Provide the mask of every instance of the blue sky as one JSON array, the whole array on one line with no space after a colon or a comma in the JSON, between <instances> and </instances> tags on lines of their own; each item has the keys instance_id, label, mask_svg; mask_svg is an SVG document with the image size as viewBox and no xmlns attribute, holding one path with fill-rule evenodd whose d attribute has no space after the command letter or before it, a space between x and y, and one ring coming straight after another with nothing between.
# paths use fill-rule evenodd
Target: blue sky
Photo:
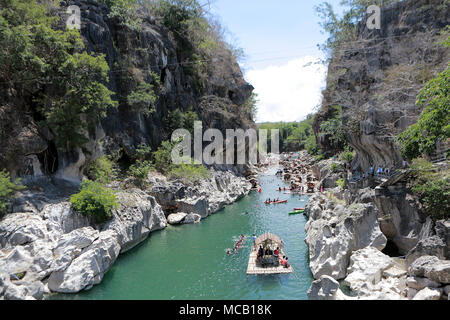
<instances>
[{"instance_id":1,"label":"blue sky","mask_svg":"<svg viewBox=\"0 0 450 320\"><path fill-rule=\"evenodd\" d=\"M254 87L260 101L257 122L266 121L286 121L301 120L319 104L326 74L326 66L313 63L324 56L316 46L325 41L326 35L322 34L318 23L319 19L313 8L323 0L306 1L298 0L270 1L266 0L215 0L212 6L212 12L232 35L228 40L234 40L239 47L243 48L247 56L242 66L246 78ZM338 8L339 0L328 0L334 7Z\"/></svg>"}]
</instances>

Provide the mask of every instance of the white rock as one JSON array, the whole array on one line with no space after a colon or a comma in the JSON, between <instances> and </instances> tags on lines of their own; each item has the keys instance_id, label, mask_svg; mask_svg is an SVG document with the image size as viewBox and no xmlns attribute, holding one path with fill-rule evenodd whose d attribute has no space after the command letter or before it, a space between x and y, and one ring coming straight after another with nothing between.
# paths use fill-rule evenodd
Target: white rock
<instances>
[{"instance_id":1,"label":"white rock","mask_svg":"<svg viewBox=\"0 0 450 320\"><path fill-rule=\"evenodd\" d=\"M305 227L306 235L305 241L309 248L310 267L313 275L316 279L323 275L329 275L336 279L341 279L345 277L347 273L347 268L352 252L369 246L382 250L385 246L387 242L386 238L381 232L378 223L377 212L374 206L370 204L361 204L359 205L353 205L344 210L336 207L334 211L325 211L321 212L320 219L314 220L311 216ZM322 199L326 202L325 196L319 195L325 199ZM333 218L335 223L330 223ZM318 202L317 206L321 207Z\"/></svg>"},{"instance_id":2,"label":"white rock","mask_svg":"<svg viewBox=\"0 0 450 320\"><path fill-rule=\"evenodd\" d=\"M114 230L117 234L122 253L128 251L147 238L151 232L167 227L167 222L163 211L161 207L156 201L154 197L149 195L138 189L133 189L126 192L118 192L117 195L120 206L119 210L114 210L113 214L114 218L104 226L103 230Z\"/></svg>"},{"instance_id":3,"label":"white rock","mask_svg":"<svg viewBox=\"0 0 450 320\"><path fill-rule=\"evenodd\" d=\"M80 291L99 283L116 259L120 251L120 246L117 240L117 235L113 230L109 230L100 233L99 238L92 243L89 247L85 248L81 254L72 261L68 268L62 271L53 272L48 281L48 286L51 290L56 292L71 293Z\"/></svg>"},{"instance_id":4,"label":"white rock","mask_svg":"<svg viewBox=\"0 0 450 320\"><path fill-rule=\"evenodd\" d=\"M37 214L28 212L26 213L15 213L6 215L0 222L0 248L10 248L19 245L23 245L29 243L38 239L42 239L46 237L47 231L46 225L43 219Z\"/></svg>"},{"instance_id":5,"label":"white rock","mask_svg":"<svg viewBox=\"0 0 450 320\"><path fill-rule=\"evenodd\" d=\"M209 215L208 206L208 201L205 196L197 198L191 199L188 198L180 200L177 201L178 209L181 212L186 212L193 213L197 214L201 216L201 218L205 218Z\"/></svg>"},{"instance_id":6,"label":"white rock","mask_svg":"<svg viewBox=\"0 0 450 320\"><path fill-rule=\"evenodd\" d=\"M414 277L409 277L406 279L406 283L408 287L412 288L419 291L427 287L437 288L441 285L438 283L427 278L417 277L412 276Z\"/></svg>"},{"instance_id":7,"label":"white rock","mask_svg":"<svg viewBox=\"0 0 450 320\"><path fill-rule=\"evenodd\" d=\"M69 233L63 235L59 240L56 246L53 251L54 261L52 265L52 272L65 270L72 261L75 258L80 255L83 249L90 246L99 236L99 232L91 227L87 227L83 228L77 229Z\"/></svg>"},{"instance_id":8,"label":"white rock","mask_svg":"<svg viewBox=\"0 0 450 320\"><path fill-rule=\"evenodd\" d=\"M416 294L417 294L418 290L412 288L408 288L407 291L407 296L409 300L412 300Z\"/></svg>"},{"instance_id":9,"label":"white rock","mask_svg":"<svg viewBox=\"0 0 450 320\"><path fill-rule=\"evenodd\" d=\"M183 224L189 224L196 223L200 222L201 218L201 216L197 214L193 213L189 213L185 218L184 217Z\"/></svg>"},{"instance_id":10,"label":"white rock","mask_svg":"<svg viewBox=\"0 0 450 320\"><path fill-rule=\"evenodd\" d=\"M167 218L167 222L172 225L180 224L187 215L186 213L173 213L175 214L170 214Z\"/></svg>"},{"instance_id":11,"label":"white rock","mask_svg":"<svg viewBox=\"0 0 450 320\"><path fill-rule=\"evenodd\" d=\"M412 300L439 300L441 296L441 294L440 290L433 288L424 288L417 293Z\"/></svg>"},{"instance_id":12,"label":"white rock","mask_svg":"<svg viewBox=\"0 0 450 320\"><path fill-rule=\"evenodd\" d=\"M78 212L72 210L70 202L65 201L53 204L49 204L44 207L41 213L46 221L48 230L59 233L68 233L76 229L86 227L90 225L89 218Z\"/></svg>"},{"instance_id":13,"label":"white rock","mask_svg":"<svg viewBox=\"0 0 450 320\"><path fill-rule=\"evenodd\" d=\"M408 270L408 274L420 277L426 277L434 281L446 284L450 283L450 260L441 260L435 256L422 256L414 261L410 266Z\"/></svg>"},{"instance_id":14,"label":"white rock","mask_svg":"<svg viewBox=\"0 0 450 320\"><path fill-rule=\"evenodd\" d=\"M27 250L25 250L23 246L16 246L13 250L2 259L0 261L0 270L3 271L14 274L18 274L28 272L33 263L33 259Z\"/></svg>"},{"instance_id":15,"label":"white rock","mask_svg":"<svg viewBox=\"0 0 450 320\"><path fill-rule=\"evenodd\" d=\"M307 293L310 300L350 300L351 298L342 293L339 287L339 283L330 276L322 275L319 280L315 280L312 284Z\"/></svg>"},{"instance_id":16,"label":"white rock","mask_svg":"<svg viewBox=\"0 0 450 320\"><path fill-rule=\"evenodd\" d=\"M407 273L407 271L400 268L396 266L393 266L383 271L383 276L386 277L392 277L399 278L405 276Z\"/></svg>"},{"instance_id":17,"label":"white rock","mask_svg":"<svg viewBox=\"0 0 450 320\"><path fill-rule=\"evenodd\" d=\"M393 259L379 251L379 250L373 247L366 247L366 248L355 251L350 258L350 265L348 269L348 275L343 282L350 287L352 291L358 292L362 285L369 283L375 285L381 281L383 272L394 264Z\"/></svg>"}]
</instances>

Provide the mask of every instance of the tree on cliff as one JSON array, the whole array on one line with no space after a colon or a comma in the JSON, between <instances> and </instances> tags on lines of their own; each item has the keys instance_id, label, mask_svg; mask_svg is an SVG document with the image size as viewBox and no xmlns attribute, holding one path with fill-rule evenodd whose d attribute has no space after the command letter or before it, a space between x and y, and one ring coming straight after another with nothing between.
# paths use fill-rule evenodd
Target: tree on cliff
<instances>
[{"instance_id":1,"label":"tree on cliff","mask_svg":"<svg viewBox=\"0 0 450 320\"><path fill-rule=\"evenodd\" d=\"M107 107L116 106L111 97L113 93L104 85L108 80L108 66L103 56L92 56L84 51L84 45L78 30L59 30L59 19L55 14L58 9L53 3L39 3L34 0L7 0L0 2L0 98L6 105L23 106L25 112L30 112L40 121L42 128L50 128L57 144L61 148L68 150L81 146L86 142L86 130L93 127L101 117L105 116Z\"/></svg>"},{"instance_id":2,"label":"tree on cliff","mask_svg":"<svg viewBox=\"0 0 450 320\"><path fill-rule=\"evenodd\" d=\"M439 141L444 142L450 138L450 68L439 74L435 78L428 82L424 88L420 92L417 98L417 105L425 107L417 122L399 135L399 141L401 145L403 155L410 159L418 157L423 153L431 154L435 151L436 143Z\"/></svg>"}]
</instances>

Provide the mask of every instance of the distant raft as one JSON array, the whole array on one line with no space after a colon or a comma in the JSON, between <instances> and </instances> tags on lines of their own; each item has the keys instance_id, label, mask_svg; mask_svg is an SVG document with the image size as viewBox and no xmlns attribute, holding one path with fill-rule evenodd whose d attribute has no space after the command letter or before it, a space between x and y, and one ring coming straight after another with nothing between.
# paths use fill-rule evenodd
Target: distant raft
<instances>
[{"instance_id":1,"label":"distant raft","mask_svg":"<svg viewBox=\"0 0 450 320\"><path fill-rule=\"evenodd\" d=\"M263 203L267 204L278 204L287 203L287 200L280 200L278 201L270 201L272 202L266 201Z\"/></svg>"}]
</instances>

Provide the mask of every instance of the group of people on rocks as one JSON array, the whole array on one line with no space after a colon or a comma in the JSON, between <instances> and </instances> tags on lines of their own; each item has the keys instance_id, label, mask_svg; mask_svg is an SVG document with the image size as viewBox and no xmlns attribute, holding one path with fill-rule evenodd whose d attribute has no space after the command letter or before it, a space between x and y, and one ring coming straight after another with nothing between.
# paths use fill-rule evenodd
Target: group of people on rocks
<instances>
[{"instance_id":1,"label":"group of people on rocks","mask_svg":"<svg viewBox=\"0 0 450 320\"><path fill-rule=\"evenodd\" d=\"M365 179L371 177L383 175L388 176L390 176L392 172L392 168L384 165L380 166L370 166L367 172L361 173L360 171L354 172L353 171L353 175L354 179L358 180ZM407 162L403 160L402 164L402 168L405 169L407 168Z\"/></svg>"}]
</instances>

